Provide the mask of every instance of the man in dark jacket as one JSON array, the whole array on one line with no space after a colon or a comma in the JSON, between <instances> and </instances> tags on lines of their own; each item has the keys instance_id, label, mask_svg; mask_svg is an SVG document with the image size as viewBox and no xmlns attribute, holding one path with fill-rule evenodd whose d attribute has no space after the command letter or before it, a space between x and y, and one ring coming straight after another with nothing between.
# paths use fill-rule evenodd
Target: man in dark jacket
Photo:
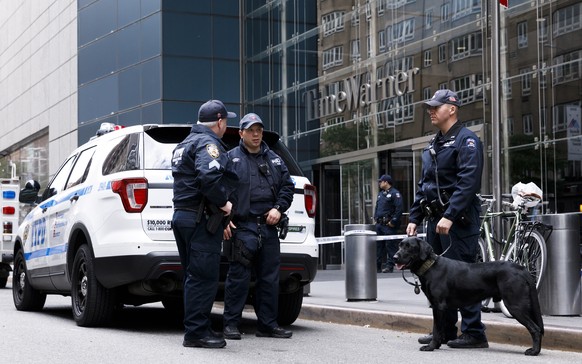
<instances>
[{"instance_id":1,"label":"man in dark jacket","mask_svg":"<svg viewBox=\"0 0 582 364\"><path fill-rule=\"evenodd\" d=\"M192 126L190 134L174 150L172 160L172 173L174 180L174 213L172 223L173 231L184 271L184 319L185 333L183 346L190 347L220 348L226 345L224 338L216 336L210 328L210 314L218 287L223 226L214 229L208 227L208 219L212 213L221 212L226 216L230 214L232 206L230 197L236 187L237 178L229 169L229 161L223 144L220 139L226 131L228 118L236 117L236 114L227 111L223 103L218 100L211 100L200 106L197 124Z\"/></svg>"},{"instance_id":2,"label":"man in dark jacket","mask_svg":"<svg viewBox=\"0 0 582 364\"><path fill-rule=\"evenodd\" d=\"M378 236L394 235L397 234L403 209L402 204L402 197L399 191L393 185L392 177L386 174L381 176L378 181L380 190L377 197L376 205L374 214L374 218L376 225L376 232ZM392 258L398 250L398 245L399 241L395 240L377 240L377 272L388 273L393 273L394 263ZM387 261L384 269L382 269L383 260Z\"/></svg>"},{"instance_id":3,"label":"man in dark jacket","mask_svg":"<svg viewBox=\"0 0 582 364\"><path fill-rule=\"evenodd\" d=\"M294 185L287 168L282 159L268 147L262 140L264 124L257 114L251 113L244 116L240 122L240 132L241 140L239 146L229 151L228 155L239 178L233 221L225 233L225 237L233 242L233 255L225 285L224 314L224 335L226 339L240 340L241 336L238 327L248 294L251 270L255 270L256 276L254 308L258 319L257 337L291 338L292 332L280 327L277 322L279 286L280 252L280 243L276 226L285 212L291 205L294 192Z\"/></svg>"},{"instance_id":4,"label":"man in dark jacket","mask_svg":"<svg viewBox=\"0 0 582 364\"><path fill-rule=\"evenodd\" d=\"M438 90L430 100L426 103L431 122L439 131L422 153L422 172L415 198L410 210L409 221L406 232L409 236L416 235L418 226L425 217L428 221L427 232L427 240L432 246L435 253L453 259L474 263L477 255L480 220L480 203L476 195L480 190L483 165L483 152L482 145L478 137L458 120L460 101L456 93L449 90ZM485 334L485 328L481 321L481 303L460 309L462 320L461 329L462 335L457 338L457 328L458 314L456 309L448 310L445 320L445 337L448 346L455 348L487 348L488 344ZM419 339L420 344L428 344L432 339L432 334Z\"/></svg>"}]
</instances>

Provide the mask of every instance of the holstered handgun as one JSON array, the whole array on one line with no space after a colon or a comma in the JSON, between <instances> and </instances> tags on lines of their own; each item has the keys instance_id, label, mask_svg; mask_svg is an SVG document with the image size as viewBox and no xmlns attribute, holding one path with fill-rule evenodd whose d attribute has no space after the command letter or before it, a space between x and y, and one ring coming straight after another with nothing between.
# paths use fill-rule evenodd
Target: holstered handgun
<instances>
[{"instance_id":1,"label":"holstered handgun","mask_svg":"<svg viewBox=\"0 0 582 364\"><path fill-rule=\"evenodd\" d=\"M286 237L288 232L289 222L289 218L286 214L282 214L277 226L279 230L279 239L284 240Z\"/></svg>"},{"instance_id":2,"label":"holstered handgun","mask_svg":"<svg viewBox=\"0 0 582 364\"><path fill-rule=\"evenodd\" d=\"M207 220L206 227L207 231L211 233L211 234L215 234L219 227L225 228L230 221L232 214L225 216L223 211L215 205L210 203L204 198L201 203L198 213L197 223L198 221L199 223L202 213L206 212L207 216Z\"/></svg>"}]
</instances>

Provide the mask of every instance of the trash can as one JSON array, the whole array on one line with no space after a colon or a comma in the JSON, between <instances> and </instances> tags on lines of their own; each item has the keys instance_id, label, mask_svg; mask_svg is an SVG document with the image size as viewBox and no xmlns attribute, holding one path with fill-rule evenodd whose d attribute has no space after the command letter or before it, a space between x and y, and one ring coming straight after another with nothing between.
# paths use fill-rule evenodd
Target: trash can
<instances>
[{"instance_id":1,"label":"trash can","mask_svg":"<svg viewBox=\"0 0 582 364\"><path fill-rule=\"evenodd\" d=\"M362 224L354 224L350 225L345 225L344 231L345 247L346 251L345 253L346 275L345 283L346 289L346 297L348 301L353 301L376 300L377 296L376 248L376 233L374 225Z\"/></svg>"},{"instance_id":2,"label":"trash can","mask_svg":"<svg viewBox=\"0 0 582 364\"><path fill-rule=\"evenodd\" d=\"M580 213L566 213L562 214L536 215L535 219L553 227L553 231L546 243L547 249L547 261L546 270L539 287L538 292L542 314L560 316L573 316L582 314L581 297L580 260Z\"/></svg>"}]
</instances>

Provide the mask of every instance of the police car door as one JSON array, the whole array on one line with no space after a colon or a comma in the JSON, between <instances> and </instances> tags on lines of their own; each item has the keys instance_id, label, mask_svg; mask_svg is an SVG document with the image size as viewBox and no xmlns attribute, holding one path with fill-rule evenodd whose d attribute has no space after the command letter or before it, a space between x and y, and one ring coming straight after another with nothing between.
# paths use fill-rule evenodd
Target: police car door
<instances>
[{"instance_id":1,"label":"police car door","mask_svg":"<svg viewBox=\"0 0 582 364\"><path fill-rule=\"evenodd\" d=\"M50 263L52 255L49 228L49 223L50 217L58 203L64 185L69 175L75 160L77 156L71 156L62 166L59 171L54 177L43 193L42 198L42 202L32 210L25 220L26 225L23 236L24 244L25 258L30 277L35 281L38 287L52 287L52 283L50 277Z\"/></svg>"},{"instance_id":2,"label":"police car door","mask_svg":"<svg viewBox=\"0 0 582 364\"><path fill-rule=\"evenodd\" d=\"M62 177L60 173L51 184L54 189L61 188L60 192L55 195L55 203L48 209L47 214L48 221L47 228L47 234L48 244L50 251L47 257L52 281L54 285L57 289L66 289L70 287L66 271L66 258L68 247L68 237L71 226L75 221L75 207L79 199L85 198L91 191L91 186L86 186L85 182L89 169L92 158L96 148L92 147L78 153L71 167L68 171L63 170Z\"/></svg>"}]
</instances>

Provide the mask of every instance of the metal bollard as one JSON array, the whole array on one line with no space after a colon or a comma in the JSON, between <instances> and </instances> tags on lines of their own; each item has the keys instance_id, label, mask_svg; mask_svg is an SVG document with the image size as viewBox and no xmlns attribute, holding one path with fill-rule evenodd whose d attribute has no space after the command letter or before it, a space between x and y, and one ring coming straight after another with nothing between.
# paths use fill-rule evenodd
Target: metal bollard
<instances>
[{"instance_id":1,"label":"metal bollard","mask_svg":"<svg viewBox=\"0 0 582 364\"><path fill-rule=\"evenodd\" d=\"M547 249L547 264L545 274L540 284L538 292L542 314L547 315L581 315L581 293L580 270L580 220L582 215L578 213L566 213L564 214L552 214L535 216L536 219L546 224L553 226L553 232L546 243Z\"/></svg>"},{"instance_id":2,"label":"metal bollard","mask_svg":"<svg viewBox=\"0 0 582 364\"><path fill-rule=\"evenodd\" d=\"M344 229L345 244L346 280L345 278L346 294L347 301L353 301L376 300L377 296L376 248L376 233L374 225L355 224L353 225L346 225Z\"/></svg>"}]
</instances>

